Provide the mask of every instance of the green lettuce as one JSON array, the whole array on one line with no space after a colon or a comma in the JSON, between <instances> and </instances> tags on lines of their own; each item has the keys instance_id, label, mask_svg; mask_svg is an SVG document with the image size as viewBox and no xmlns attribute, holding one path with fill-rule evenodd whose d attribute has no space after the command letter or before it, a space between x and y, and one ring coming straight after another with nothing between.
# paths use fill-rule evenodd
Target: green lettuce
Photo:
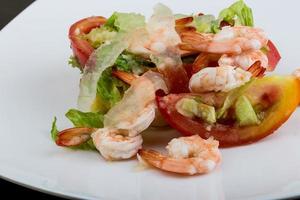
<instances>
[{"instance_id":1,"label":"green lettuce","mask_svg":"<svg viewBox=\"0 0 300 200\"><path fill-rule=\"evenodd\" d=\"M137 28L138 27L144 27L145 25L145 17L140 14L132 13L126 13L114 12L112 16L108 18L108 19L104 26L109 29L112 30L119 32L119 31L123 31L127 32Z\"/></svg>"},{"instance_id":2,"label":"green lettuce","mask_svg":"<svg viewBox=\"0 0 300 200\"><path fill-rule=\"evenodd\" d=\"M139 75L143 73L147 70L147 67L155 67L155 65L150 61L146 60L143 58L130 53L124 52L126 53L122 53L117 59L114 65L118 70L136 74L137 75Z\"/></svg>"},{"instance_id":3,"label":"green lettuce","mask_svg":"<svg viewBox=\"0 0 300 200\"><path fill-rule=\"evenodd\" d=\"M129 85L122 81L112 76L112 67L105 69L98 81L97 86L97 95L98 99L96 99L102 103L97 107L99 108L95 108L94 111L99 111L106 112L118 102L122 99L124 92L128 89Z\"/></svg>"},{"instance_id":4,"label":"green lettuce","mask_svg":"<svg viewBox=\"0 0 300 200\"><path fill-rule=\"evenodd\" d=\"M75 56L70 56L69 61L68 59L68 64L72 66L73 68L77 68L82 72L83 72L82 69L82 68L78 60Z\"/></svg>"},{"instance_id":5,"label":"green lettuce","mask_svg":"<svg viewBox=\"0 0 300 200\"><path fill-rule=\"evenodd\" d=\"M99 47L106 42L108 42L112 40L116 34L116 32L109 29L104 26L103 26L99 28L96 28L91 31L87 34L86 33L85 37L89 42L95 49Z\"/></svg>"},{"instance_id":6,"label":"green lettuce","mask_svg":"<svg viewBox=\"0 0 300 200\"><path fill-rule=\"evenodd\" d=\"M83 127L98 128L102 128L103 126L103 120L104 118L103 114L99 113L95 113L89 112L85 113L75 109L71 109L64 115L71 121L75 127ZM92 138L89 139L89 140L77 146L69 147L68 148L76 150L96 150L96 149L93 143ZM55 116L54 119L52 123L51 132L50 130L52 140L56 142L58 135L59 132L56 125L57 119Z\"/></svg>"},{"instance_id":7,"label":"green lettuce","mask_svg":"<svg viewBox=\"0 0 300 200\"><path fill-rule=\"evenodd\" d=\"M196 28L197 32L204 33L213 33L214 31L213 27L214 27L216 19L215 18L213 15L204 15L198 16L198 15L193 17L194 19L192 23L192 25Z\"/></svg>"},{"instance_id":8,"label":"green lettuce","mask_svg":"<svg viewBox=\"0 0 300 200\"><path fill-rule=\"evenodd\" d=\"M73 124L76 127L83 127L98 128L102 128L103 126L103 114L100 113L88 112L85 113L75 109L70 109L65 115Z\"/></svg>"},{"instance_id":9,"label":"green lettuce","mask_svg":"<svg viewBox=\"0 0 300 200\"><path fill-rule=\"evenodd\" d=\"M53 141L56 141L57 140L57 136L59 131L57 130L56 121L57 123L57 119L58 118L54 117L54 120L53 120L50 133L51 133L51 137Z\"/></svg>"},{"instance_id":10,"label":"green lettuce","mask_svg":"<svg viewBox=\"0 0 300 200\"><path fill-rule=\"evenodd\" d=\"M217 19L212 15L197 15L193 16L193 22L187 25L187 26L191 26L196 28L197 32L204 33L216 33L220 31L220 25L223 20L231 25L240 26L238 25L249 26L253 26L254 24L252 10L245 4L243 0L239 0L227 8L222 10L219 14L218 18ZM186 17L178 15L178 18Z\"/></svg>"},{"instance_id":11,"label":"green lettuce","mask_svg":"<svg viewBox=\"0 0 300 200\"><path fill-rule=\"evenodd\" d=\"M65 115L73 124L76 127L82 127L99 128L103 128L103 124L104 116L102 113L84 112L74 109L70 109ZM90 138L90 139L83 143L77 146L69 147L70 148L76 150L96 150L92 138Z\"/></svg>"},{"instance_id":12,"label":"green lettuce","mask_svg":"<svg viewBox=\"0 0 300 200\"><path fill-rule=\"evenodd\" d=\"M253 18L252 9L247 6L244 2L243 0L240 0L233 4L229 7L221 11L218 18L219 22L224 21L228 22L228 23L236 26L240 25L247 26L254 26L254 22Z\"/></svg>"},{"instance_id":13,"label":"green lettuce","mask_svg":"<svg viewBox=\"0 0 300 200\"><path fill-rule=\"evenodd\" d=\"M256 125L260 123L260 121L257 116L253 107L250 101L246 96L242 95L237 100L235 104L235 112L238 123L241 126L247 126Z\"/></svg>"},{"instance_id":14,"label":"green lettuce","mask_svg":"<svg viewBox=\"0 0 300 200\"><path fill-rule=\"evenodd\" d=\"M98 81L101 76L103 71L112 66L113 66L118 57L123 51L129 47L129 43L131 39L133 31L146 25L144 16L138 14L132 13L115 13L113 19L108 21L107 27L112 24L118 29L116 34L110 43L105 43L98 48L94 52L91 56L85 68L80 84L80 93L78 99L78 106L80 110L85 111L91 111L93 107L98 89Z\"/></svg>"}]
</instances>

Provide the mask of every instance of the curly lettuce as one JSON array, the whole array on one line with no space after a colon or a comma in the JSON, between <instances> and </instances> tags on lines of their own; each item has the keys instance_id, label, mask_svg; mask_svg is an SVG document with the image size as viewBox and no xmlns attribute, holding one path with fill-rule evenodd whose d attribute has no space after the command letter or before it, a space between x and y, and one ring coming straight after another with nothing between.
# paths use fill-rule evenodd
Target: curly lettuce
<instances>
[{"instance_id":1,"label":"curly lettuce","mask_svg":"<svg viewBox=\"0 0 300 200\"><path fill-rule=\"evenodd\" d=\"M248 26L254 26L253 14L251 8L248 7L243 0L239 0L227 8L223 9L219 14L218 18L217 19L212 15L197 15L193 16L193 22L187 25L187 26L191 26L196 28L197 32L204 33L215 33L219 32L221 28L220 29L221 22L226 22L231 25L234 26L241 26L239 25ZM177 18L186 17L185 15L177 15Z\"/></svg>"},{"instance_id":2,"label":"curly lettuce","mask_svg":"<svg viewBox=\"0 0 300 200\"><path fill-rule=\"evenodd\" d=\"M73 124L76 127L83 127L98 128L102 128L103 126L104 115L102 113L98 112L99 113L87 112L86 113L75 109L70 109L65 115ZM85 142L77 146L69 147L68 148L76 150L96 150L96 149L91 138ZM52 140L55 141L57 140L59 131L58 130L56 125L57 119L55 116L54 119L52 123L51 132L50 130Z\"/></svg>"},{"instance_id":3,"label":"curly lettuce","mask_svg":"<svg viewBox=\"0 0 300 200\"><path fill-rule=\"evenodd\" d=\"M76 127L83 127L98 128L102 128L103 126L103 114L99 112L97 113L91 112L87 112L85 113L75 109L70 109L65 115L73 124Z\"/></svg>"},{"instance_id":4,"label":"curly lettuce","mask_svg":"<svg viewBox=\"0 0 300 200\"><path fill-rule=\"evenodd\" d=\"M230 24L237 26L241 25L246 26L254 26L254 23L252 9L247 6L244 2L243 0L240 0L236 2L229 7L221 11L218 18L219 21L225 21Z\"/></svg>"},{"instance_id":5,"label":"curly lettuce","mask_svg":"<svg viewBox=\"0 0 300 200\"><path fill-rule=\"evenodd\" d=\"M80 110L85 111L91 111L96 98L97 90L97 85L98 81L101 76L103 71L112 66L113 66L118 57L124 50L128 48L131 38L132 32L141 27L145 26L145 20L144 16L138 14L132 13L114 13L113 15L114 17L107 22L106 26L112 26L117 28L117 32L113 39L109 43L105 43L98 48L94 52L91 56L85 68L80 84L80 93L78 99L78 106Z\"/></svg>"}]
</instances>

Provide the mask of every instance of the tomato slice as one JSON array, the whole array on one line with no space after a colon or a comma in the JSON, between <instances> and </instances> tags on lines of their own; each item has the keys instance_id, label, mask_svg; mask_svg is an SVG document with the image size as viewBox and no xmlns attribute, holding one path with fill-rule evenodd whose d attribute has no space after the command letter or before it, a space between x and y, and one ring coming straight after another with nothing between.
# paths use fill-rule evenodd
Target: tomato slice
<instances>
[{"instance_id":1,"label":"tomato slice","mask_svg":"<svg viewBox=\"0 0 300 200\"><path fill-rule=\"evenodd\" d=\"M156 92L156 100L160 113L169 124L169 125L178 130L182 134L187 136L197 134L204 138L208 138L212 136L219 141L221 147L225 147L241 145L254 142L271 134L277 129L286 121L296 108L299 102L300 96L300 85L296 78L289 76L271 76L257 79L248 84L245 90L243 90L243 95L247 95L253 101L261 101L262 103L271 102L272 106L267 109L265 113L265 117L259 125L241 127L232 124L230 125L222 124L218 123L213 125L207 126L199 120L186 117L177 112L176 107L175 108L177 102L184 97L201 96L205 94L192 94L188 93L184 94L172 94L166 95L160 90Z\"/></svg>"},{"instance_id":2,"label":"tomato slice","mask_svg":"<svg viewBox=\"0 0 300 200\"><path fill-rule=\"evenodd\" d=\"M73 51L74 56L77 58L81 66L84 67L89 57L94 50L94 48L90 45L88 41L84 40L81 36L82 34L86 34L88 33L94 28L100 27L102 25L106 22L106 18L99 16L92 16L94 17L89 17L81 20L75 23L70 27L69 32L69 38L71 41L71 47Z\"/></svg>"},{"instance_id":3,"label":"tomato slice","mask_svg":"<svg viewBox=\"0 0 300 200\"><path fill-rule=\"evenodd\" d=\"M101 16L94 16L86 18L85 18L78 21L72 25L71 26L69 30L69 38L72 39L72 37L77 36L82 34L86 34L88 33L94 28L100 27L102 25L106 22L106 18L105 18Z\"/></svg>"},{"instance_id":4,"label":"tomato slice","mask_svg":"<svg viewBox=\"0 0 300 200\"><path fill-rule=\"evenodd\" d=\"M278 50L277 49L271 40L269 40L267 44L267 45L269 49L268 53L267 54L269 67L268 69L269 71L273 71L277 65L281 58L281 57Z\"/></svg>"},{"instance_id":5,"label":"tomato slice","mask_svg":"<svg viewBox=\"0 0 300 200\"><path fill-rule=\"evenodd\" d=\"M80 64L80 65L84 67L89 57L92 53L94 50L94 48L90 45L88 41L85 40L78 37L73 37L71 43L71 47L73 51L74 56L76 56Z\"/></svg>"}]
</instances>

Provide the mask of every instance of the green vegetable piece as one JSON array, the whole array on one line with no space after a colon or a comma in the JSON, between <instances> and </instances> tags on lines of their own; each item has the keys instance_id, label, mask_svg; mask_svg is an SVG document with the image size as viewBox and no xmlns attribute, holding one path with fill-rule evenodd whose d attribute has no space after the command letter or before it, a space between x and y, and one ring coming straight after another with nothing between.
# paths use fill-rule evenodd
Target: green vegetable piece
<instances>
[{"instance_id":1,"label":"green vegetable piece","mask_svg":"<svg viewBox=\"0 0 300 200\"><path fill-rule=\"evenodd\" d=\"M220 22L223 20L231 24L232 24L233 21L235 26L241 25L254 27L254 22L253 18L252 9L247 6L244 2L243 0L240 0L233 4L229 7L221 11L218 18L219 22Z\"/></svg>"},{"instance_id":2,"label":"green vegetable piece","mask_svg":"<svg viewBox=\"0 0 300 200\"><path fill-rule=\"evenodd\" d=\"M198 102L193 99L189 98L183 98L176 104L176 108L179 113L187 117L193 118L198 112Z\"/></svg>"},{"instance_id":3,"label":"green vegetable piece","mask_svg":"<svg viewBox=\"0 0 300 200\"><path fill-rule=\"evenodd\" d=\"M222 107L217 111L217 119L223 118L226 114L227 110L233 105L236 100L240 95L240 89L242 88L237 88L235 89L230 91L226 97Z\"/></svg>"},{"instance_id":4,"label":"green vegetable piece","mask_svg":"<svg viewBox=\"0 0 300 200\"><path fill-rule=\"evenodd\" d=\"M133 13L126 13L114 12L112 16L108 18L107 22L104 25L104 27L114 31L129 31L138 27L142 27L145 26L145 17L139 14Z\"/></svg>"},{"instance_id":5,"label":"green vegetable piece","mask_svg":"<svg viewBox=\"0 0 300 200\"><path fill-rule=\"evenodd\" d=\"M91 114L82 113L82 112L71 109L66 115L72 121L75 126L79 126L84 125L81 127L92 127L88 125L94 124L98 124L96 127L100 127L99 125L97 121L96 123L95 115L99 115L101 120L101 127L103 127L103 122L102 124L103 118L103 116L99 114L95 113ZM96 150L96 149L93 143L92 139L90 139L84 143L77 146L69 147L68 148L75 150ZM56 125L57 119L55 116L54 119L52 123L51 132L50 130L52 140L55 142L57 140L59 131L58 130ZM88 116L93 116L89 119L88 121ZM79 113L75 114L73 113L77 112ZM76 115L78 119L74 119L76 118Z\"/></svg>"},{"instance_id":6,"label":"green vegetable piece","mask_svg":"<svg viewBox=\"0 0 300 200\"><path fill-rule=\"evenodd\" d=\"M104 23L104 27L106 27L106 28L111 30L112 31L118 31L118 29L115 25L115 22L117 18L117 14L115 11L107 20L105 24Z\"/></svg>"},{"instance_id":7,"label":"green vegetable piece","mask_svg":"<svg viewBox=\"0 0 300 200\"><path fill-rule=\"evenodd\" d=\"M56 123L57 119L55 116L54 119L52 123L51 132L50 130L52 140L55 141L57 140L57 135L59 131L57 129Z\"/></svg>"},{"instance_id":8,"label":"green vegetable piece","mask_svg":"<svg viewBox=\"0 0 300 200\"><path fill-rule=\"evenodd\" d=\"M111 41L115 36L116 34L116 32L109 29L104 26L101 26L103 27L92 29L87 35L86 33L85 37L90 43L93 47L93 48L97 48L101 46L103 43Z\"/></svg>"},{"instance_id":9,"label":"green vegetable piece","mask_svg":"<svg viewBox=\"0 0 300 200\"><path fill-rule=\"evenodd\" d=\"M179 113L187 117L193 118L195 116L200 118L206 122L211 124L216 122L216 117L215 108L212 106L207 105L202 103L200 103L193 99L189 98L183 98L176 104L176 108Z\"/></svg>"},{"instance_id":10,"label":"green vegetable piece","mask_svg":"<svg viewBox=\"0 0 300 200\"><path fill-rule=\"evenodd\" d=\"M194 19L192 23L195 27L197 31L197 32L204 33L211 33L215 31L212 28L214 24L215 18L213 15L205 15L197 16L199 15L195 16L194 15Z\"/></svg>"},{"instance_id":11,"label":"green vegetable piece","mask_svg":"<svg viewBox=\"0 0 300 200\"><path fill-rule=\"evenodd\" d=\"M72 146L67 148L69 148L75 150L87 150L85 151L93 150L97 150L93 142L93 139L92 138L87 141L77 146Z\"/></svg>"},{"instance_id":12,"label":"green vegetable piece","mask_svg":"<svg viewBox=\"0 0 300 200\"><path fill-rule=\"evenodd\" d=\"M103 114L99 113L87 112L86 113L75 109L70 109L65 115L73 124L76 127L83 127L98 128L102 128L103 126L103 122L104 118Z\"/></svg>"},{"instance_id":13,"label":"green vegetable piece","mask_svg":"<svg viewBox=\"0 0 300 200\"><path fill-rule=\"evenodd\" d=\"M78 68L81 72L82 74L83 71L81 66L78 60L75 56L70 56L69 61L68 59L68 64L72 66L74 68Z\"/></svg>"},{"instance_id":14,"label":"green vegetable piece","mask_svg":"<svg viewBox=\"0 0 300 200\"><path fill-rule=\"evenodd\" d=\"M222 106L222 107L217 110L217 119L223 118L225 117L228 110L228 109L232 107L238 98L239 97L240 97L247 88L247 87L251 85L252 81L256 79L252 79L244 85L243 85L228 92L228 93Z\"/></svg>"},{"instance_id":15,"label":"green vegetable piece","mask_svg":"<svg viewBox=\"0 0 300 200\"><path fill-rule=\"evenodd\" d=\"M250 102L247 97L243 95L238 98L235 105L235 112L239 126L247 126L256 125L260 123L260 122Z\"/></svg>"},{"instance_id":16,"label":"green vegetable piece","mask_svg":"<svg viewBox=\"0 0 300 200\"><path fill-rule=\"evenodd\" d=\"M112 68L110 67L104 71L98 81L97 86L97 97L101 99L102 106L104 106L108 110L118 102L122 99L124 93L129 87L129 85L122 81L112 76Z\"/></svg>"},{"instance_id":17,"label":"green vegetable piece","mask_svg":"<svg viewBox=\"0 0 300 200\"><path fill-rule=\"evenodd\" d=\"M215 108L212 106L206 105L208 104L199 103L198 106L198 111L196 115L198 117L202 119L206 122L212 124L216 122L216 115Z\"/></svg>"},{"instance_id":18,"label":"green vegetable piece","mask_svg":"<svg viewBox=\"0 0 300 200\"><path fill-rule=\"evenodd\" d=\"M143 58L132 54L127 52L123 53L117 58L117 59L114 65L118 70L133 73L139 75L143 73L147 70L147 67L151 67L155 66L152 62L147 60Z\"/></svg>"},{"instance_id":19,"label":"green vegetable piece","mask_svg":"<svg viewBox=\"0 0 300 200\"><path fill-rule=\"evenodd\" d=\"M131 41L134 34L131 34L138 29L145 27L145 17L141 15L132 13L115 13L116 17L112 17L106 25L106 27L113 23L118 29L116 34L110 42L102 44L98 49L96 49L90 57L90 61L85 68L80 82L80 90L78 100L78 106L80 110L86 111L90 111L97 97L98 91L97 85L103 71L108 68L114 65L115 61L122 52L129 47Z\"/></svg>"}]
</instances>

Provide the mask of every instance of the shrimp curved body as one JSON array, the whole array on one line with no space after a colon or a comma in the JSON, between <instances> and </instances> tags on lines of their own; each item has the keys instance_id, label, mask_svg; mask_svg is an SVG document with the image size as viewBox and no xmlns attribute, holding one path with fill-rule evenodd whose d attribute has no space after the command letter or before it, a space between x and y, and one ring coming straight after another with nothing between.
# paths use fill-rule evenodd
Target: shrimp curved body
<instances>
[{"instance_id":1,"label":"shrimp curved body","mask_svg":"<svg viewBox=\"0 0 300 200\"><path fill-rule=\"evenodd\" d=\"M213 91L218 92L220 91L227 92L231 90L244 84L249 81L252 75L251 73L239 68L235 68L232 66L221 66L217 67L208 67L201 70L193 75L190 80L189 85L190 91L193 92L197 93L208 92Z\"/></svg>"},{"instance_id":2,"label":"shrimp curved body","mask_svg":"<svg viewBox=\"0 0 300 200\"><path fill-rule=\"evenodd\" d=\"M144 74L133 81L130 88L125 92L123 99L110 109L108 113L104 117L104 127L110 127L122 129L134 130L140 133L141 132L150 126L155 117L155 111L156 107L155 102L155 90L162 89L167 92L167 87L161 74L149 71Z\"/></svg>"},{"instance_id":3,"label":"shrimp curved body","mask_svg":"<svg viewBox=\"0 0 300 200\"><path fill-rule=\"evenodd\" d=\"M92 134L93 141L96 147L104 158L107 160L118 160L127 159L132 157L135 156L138 151L142 146L142 142L143 142L141 135L140 135L136 132L135 136L128 136L134 132L126 130L110 128L101 128Z\"/></svg>"},{"instance_id":4,"label":"shrimp curved body","mask_svg":"<svg viewBox=\"0 0 300 200\"><path fill-rule=\"evenodd\" d=\"M231 55L227 54L222 55L218 62L219 66L227 65L236 66L246 70L257 61L260 61L261 66L267 69L268 69L268 58L266 54L265 54L260 50L254 50L252 51L247 51L240 54L235 55Z\"/></svg>"},{"instance_id":5,"label":"shrimp curved body","mask_svg":"<svg viewBox=\"0 0 300 200\"><path fill-rule=\"evenodd\" d=\"M125 93L121 101L114 105L104 117L104 128L100 129L96 132L92 134L93 142L104 158L108 160L116 160L127 159L136 155L137 151L141 148L142 142L141 132L148 128L155 118L155 112L156 108L155 101L155 90L162 89L167 92L167 87L162 76L159 73L148 71L141 76L133 80L131 86Z\"/></svg>"},{"instance_id":6,"label":"shrimp curved body","mask_svg":"<svg viewBox=\"0 0 300 200\"><path fill-rule=\"evenodd\" d=\"M214 53L221 54L239 54L245 51L258 50L267 45L268 39L262 29L244 26L238 26L234 27L226 26L225 25L219 33L215 34L206 34L194 32L185 32L181 34L181 38L184 43L180 45L181 49L188 50L196 50L200 52Z\"/></svg>"},{"instance_id":7,"label":"shrimp curved body","mask_svg":"<svg viewBox=\"0 0 300 200\"><path fill-rule=\"evenodd\" d=\"M176 138L171 140L166 148L168 151L168 156L162 154L153 150L145 150L141 149L138 153L141 158L149 164L153 166L162 170L176 173L187 174L191 175L207 173L213 170L221 160L221 156L220 152L218 148L219 142L211 138L206 140L202 139L199 135L192 135L194 136Z\"/></svg>"}]
</instances>

